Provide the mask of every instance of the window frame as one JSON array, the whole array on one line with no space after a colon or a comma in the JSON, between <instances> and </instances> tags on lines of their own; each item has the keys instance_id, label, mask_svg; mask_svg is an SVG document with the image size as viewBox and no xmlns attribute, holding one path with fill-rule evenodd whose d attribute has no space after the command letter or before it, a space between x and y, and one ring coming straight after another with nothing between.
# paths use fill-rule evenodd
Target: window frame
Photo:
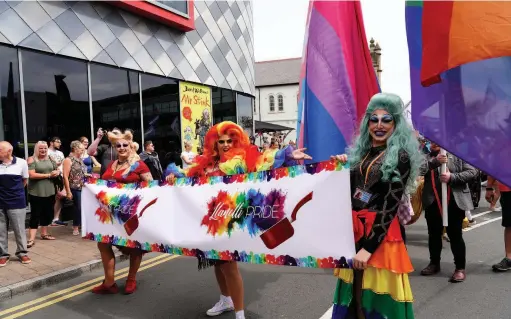
<instances>
[{"instance_id":1,"label":"window frame","mask_svg":"<svg viewBox=\"0 0 511 319\"><path fill-rule=\"evenodd\" d=\"M273 113L274 111L275 113L275 96L272 94L270 94L268 100L269 98L269 112Z\"/></svg>"},{"instance_id":2,"label":"window frame","mask_svg":"<svg viewBox=\"0 0 511 319\"><path fill-rule=\"evenodd\" d=\"M284 94L280 93L277 96L277 106L278 112L284 112L284 100L283 95Z\"/></svg>"}]
</instances>

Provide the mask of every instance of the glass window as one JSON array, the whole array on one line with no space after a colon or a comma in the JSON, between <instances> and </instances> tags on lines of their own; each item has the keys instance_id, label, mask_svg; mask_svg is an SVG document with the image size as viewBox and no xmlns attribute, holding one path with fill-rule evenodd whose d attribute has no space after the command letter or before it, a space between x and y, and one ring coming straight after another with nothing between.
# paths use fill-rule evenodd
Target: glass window
<instances>
[{"instance_id":1,"label":"glass window","mask_svg":"<svg viewBox=\"0 0 511 319\"><path fill-rule=\"evenodd\" d=\"M253 112L253 100L251 97L241 94L237 94L237 104L238 124L246 131L249 136L253 136L254 123Z\"/></svg>"},{"instance_id":2,"label":"glass window","mask_svg":"<svg viewBox=\"0 0 511 319\"><path fill-rule=\"evenodd\" d=\"M217 88L212 88L212 107L213 111L214 123L215 124L225 121L237 122L236 111L236 92L227 89Z\"/></svg>"},{"instance_id":3,"label":"glass window","mask_svg":"<svg viewBox=\"0 0 511 319\"><path fill-rule=\"evenodd\" d=\"M33 145L40 140L48 140L55 136L62 141L61 150L66 157L70 150L70 142L78 139L82 136L90 136L90 112L88 98L87 71L86 63L66 58L27 51L22 51L24 87L27 133L29 148L29 157L33 152Z\"/></svg>"},{"instance_id":4,"label":"glass window","mask_svg":"<svg viewBox=\"0 0 511 319\"><path fill-rule=\"evenodd\" d=\"M283 111L284 109L284 107L283 96L279 94L278 97L278 109L279 111Z\"/></svg>"},{"instance_id":5,"label":"glass window","mask_svg":"<svg viewBox=\"0 0 511 319\"><path fill-rule=\"evenodd\" d=\"M151 0L152 2L160 7L173 12L183 15L187 15L188 13L188 1L180 0Z\"/></svg>"},{"instance_id":6,"label":"glass window","mask_svg":"<svg viewBox=\"0 0 511 319\"><path fill-rule=\"evenodd\" d=\"M275 99L273 95L270 95L269 98L269 108L270 112L274 112L275 110Z\"/></svg>"},{"instance_id":7,"label":"glass window","mask_svg":"<svg viewBox=\"0 0 511 319\"><path fill-rule=\"evenodd\" d=\"M129 71L117 68L109 67L97 64L91 64L91 93L93 109L93 113L94 133L101 127L105 130L111 130L116 127L122 130L130 129L134 131L134 140L140 144L142 142L140 106L138 75L136 72Z\"/></svg>"},{"instance_id":8,"label":"glass window","mask_svg":"<svg viewBox=\"0 0 511 319\"><path fill-rule=\"evenodd\" d=\"M10 142L13 147L13 155L25 159L22 117L22 111L20 101L20 92L18 66L17 50L13 48L0 46L0 126L3 128L0 131L0 140Z\"/></svg>"},{"instance_id":9,"label":"glass window","mask_svg":"<svg viewBox=\"0 0 511 319\"><path fill-rule=\"evenodd\" d=\"M178 81L172 79L142 74L141 79L144 126L144 141L152 141L158 154L163 168L165 168L169 163L173 162L177 165L181 165L180 160L181 149L180 136L179 91Z\"/></svg>"}]
</instances>

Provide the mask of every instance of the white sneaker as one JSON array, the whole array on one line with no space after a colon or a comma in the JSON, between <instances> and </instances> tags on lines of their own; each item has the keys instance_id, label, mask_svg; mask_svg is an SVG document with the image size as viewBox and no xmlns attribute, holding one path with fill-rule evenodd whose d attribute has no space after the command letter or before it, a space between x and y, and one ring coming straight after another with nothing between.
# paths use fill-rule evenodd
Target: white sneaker
<instances>
[{"instance_id":1,"label":"white sneaker","mask_svg":"<svg viewBox=\"0 0 511 319\"><path fill-rule=\"evenodd\" d=\"M234 309L233 303L227 300L222 300L222 299L216 303L212 308L207 311L207 315L210 316L217 316L225 312L231 311L235 310Z\"/></svg>"}]
</instances>

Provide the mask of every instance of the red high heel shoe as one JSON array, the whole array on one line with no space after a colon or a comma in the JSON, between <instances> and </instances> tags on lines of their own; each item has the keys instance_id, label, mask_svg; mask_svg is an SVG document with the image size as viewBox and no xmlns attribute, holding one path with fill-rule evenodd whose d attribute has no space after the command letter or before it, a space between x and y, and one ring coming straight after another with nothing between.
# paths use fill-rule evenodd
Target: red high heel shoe
<instances>
[{"instance_id":1,"label":"red high heel shoe","mask_svg":"<svg viewBox=\"0 0 511 319\"><path fill-rule=\"evenodd\" d=\"M124 290L125 294L132 294L136 289L137 288L136 281L135 279L127 279L126 282L125 288Z\"/></svg>"},{"instance_id":2,"label":"red high heel shoe","mask_svg":"<svg viewBox=\"0 0 511 319\"><path fill-rule=\"evenodd\" d=\"M103 283L100 285L92 289L92 293L97 294L114 294L118 293L118 287L115 282L112 286L108 287L104 284L104 280Z\"/></svg>"}]
</instances>

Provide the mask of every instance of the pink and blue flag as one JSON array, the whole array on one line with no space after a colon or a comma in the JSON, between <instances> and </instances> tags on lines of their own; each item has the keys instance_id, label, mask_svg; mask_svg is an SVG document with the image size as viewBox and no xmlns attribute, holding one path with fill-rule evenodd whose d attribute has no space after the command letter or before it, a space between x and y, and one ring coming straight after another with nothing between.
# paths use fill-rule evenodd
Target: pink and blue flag
<instances>
[{"instance_id":1,"label":"pink and blue flag","mask_svg":"<svg viewBox=\"0 0 511 319\"><path fill-rule=\"evenodd\" d=\"M326 160L332 155L345 153L346 147L350 144L371 97L379 92L379 88L369 50L363 22L361 6L359 1L310 1L303 54L298 105L298 120L297 131L299 147L306 147L314 162Z\"/></svg>"},{"instance_id":2,"label":"pink and blue flag","mask_svg":"<svg viewBox=\"0 0 511 319\"><path fill-rule=\"evenodd\" d=\"M406 25L409 51L412 119L415 128L427 138L435 142L448 151L504 183L511 186L511 166L508 161L511 156L511 2L502 1L406 1Z\"/></svg>"}]
</instances>

